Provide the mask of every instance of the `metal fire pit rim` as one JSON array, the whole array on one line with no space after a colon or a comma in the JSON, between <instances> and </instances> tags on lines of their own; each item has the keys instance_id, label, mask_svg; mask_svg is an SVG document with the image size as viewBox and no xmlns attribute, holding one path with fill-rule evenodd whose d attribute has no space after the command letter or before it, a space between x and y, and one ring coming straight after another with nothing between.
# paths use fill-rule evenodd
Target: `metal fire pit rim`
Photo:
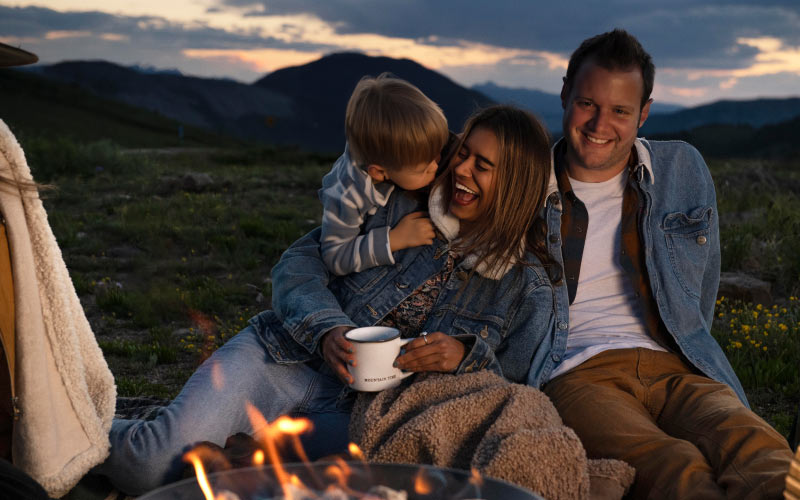
<instances>
[{"instance_id":1,"label":"metal fire pit rim","mask_svg":"<svg viewBox=\"0 0 800 500\"><path fill-rule=\"evenodd\" d=\"M386 473L403 472L409 475L413 475L421 469L433 472L444 472L467 481L470 476L470 471L449 467L444 467L427 464L399 463L365 463L361 461L350 460L343 462L351 467L358 468L365 467L373 471L380 471ZM531 500L545 500L541 496L523 487L505 480L491 477L482 476L482 480L489 485L489 490L493 487L509 490L517 498L523 498ZM197 482L196 478L186 478L158 488L139 496L136 500L154 500L160 498L171 489L196 486ZM234 475L274 470L274 466L270 464L238 468L208 474L209 481L213 482L227 474ZM325 466L339 466L343 461L321 460L307 464L300 462L288 462L281 465L286 469L299 469L306 470L309 466L315 469L324 470ZM493 500L498 497L493 497L487 500Z\"/></svg>"}]
</instances>

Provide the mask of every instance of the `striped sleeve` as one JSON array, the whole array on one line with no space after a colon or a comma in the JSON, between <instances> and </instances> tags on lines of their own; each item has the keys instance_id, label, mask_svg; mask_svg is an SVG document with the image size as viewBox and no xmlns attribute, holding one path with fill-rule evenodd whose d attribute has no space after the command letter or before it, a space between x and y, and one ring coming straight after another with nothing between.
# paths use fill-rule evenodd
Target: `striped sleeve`
<instances>
[{"instance_id":1,"label":"striped sleeve","mask_svg":"<svg viewBox=\"0 0 800 500\"><path fill-rule=\"evenodd\" d=\"M344 275L382 265L394 264L394 259L390 250L388 226L375 228L365 234L361 234L361 229L366 217L379 207L384 206L393 187L389 185L383 192L376 189L368 175L350 161L346 150L323 180L323 188L318 192L323 205L322 232L320 242L322 259L332 274Z\"/></svg>"}]
</instances>

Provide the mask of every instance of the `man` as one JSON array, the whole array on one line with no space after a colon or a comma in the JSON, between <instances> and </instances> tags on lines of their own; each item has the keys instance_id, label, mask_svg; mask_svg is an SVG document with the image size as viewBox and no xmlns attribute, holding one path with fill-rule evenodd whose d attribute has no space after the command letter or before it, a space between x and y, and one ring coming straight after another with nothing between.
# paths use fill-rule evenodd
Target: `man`
<instances>
[{"instance_id":1,"label":"man","mask_svg":"<svg viewBox=\"0 0 800 500\"><path fill-rule=\"evenodd\" d=\"M785 439L749 409L741 386L722 351L710 334L720 270L720 248L715 190L706 165L697 150L682 142L648 142L636 136L649 114L655 69L650 57L633 36L619 29L585 40L571 56L561 93L564 137L553 148L554 172L546 214L551 252L563 264L563 280L556 284L558 330L550 352L551 360L532 368L532 375L555 404L566 423L580 436L589 456L623 459L637 469L633 498L780 498L792 455Z\"/></svg>"}]
</instances>

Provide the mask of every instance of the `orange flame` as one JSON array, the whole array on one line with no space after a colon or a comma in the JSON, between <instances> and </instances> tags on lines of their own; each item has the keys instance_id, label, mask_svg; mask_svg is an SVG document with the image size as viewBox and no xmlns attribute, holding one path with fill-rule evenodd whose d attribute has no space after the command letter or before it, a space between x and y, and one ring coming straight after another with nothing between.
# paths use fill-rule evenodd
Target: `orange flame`
<instances>
[{"instance_id":1,"label":"orange flame","mask_svg":"<svg viewBox=\"0 0 800 500\"><path fill-rule=\"evenodd\" d=\"M206 500L215 500L213 493L209 483L200 457L195 452L191 451L184 454L184 459L191 462L195 469L198 483Z\"/></svg>"},{"instance_id":2,"label":"orange flame","mask_svg":"<svg viewBox=\"0 0 800 500\"><path fill-rule=\"evenodd\" d=\"M351 442L348 446L349 453L355 458L356 458L362 461L365 461L365 457L362 451L361 450L356 444Z\"/></svg>"},{"instance_id":3,"label":"orange flame","mask_svg":"<svg viewBox=\"0 0 800 500\"><path fill-rule=\"evenodd\" d=\"M345 485L347 477L346 473L340 467L336 465L329 465L325 470L325 476L329 477L335 481L341 486Z\"/></svg>"},{"instance_id":4,"label":"orange flame","mask_svg":"<svg viewBox=\"0 0 800 500\"><path fill-rule=\"evenodd\" d=\"M480 473L475 467L471 468L471 473L469 481L469 483L474 485L477 486L482 486L483 484L483 479Z\"/></svg>"},{"instance_id":5,"label":"orange flame","mask_svg":"<svg viewBox=\"0 0 800 500\"><path fill-rule=\"evenodd\" d=\"M306 419L295 419L285 416L281 416L272 424L272 428L276 430L279 433L295 435L308 431L311 427L311 422Z\"/></svg>"},{"instance_id":6,"label":"orange flame","mask_svg":"<svg viewBox=\"0 0 800 500\"><path fill-rule=\"evenodd\" d=\"M305 462L307 460L300 444L298 435L311 429L313 424L307 419L295 419L285 416L280 416L273 424L268 423L260 411L247 401L246 409L252 425L256 432L260 434L269 459L274 468L276 478L281 485L286 499L290 500L295 497L292 492L298 490L290 485L303 486L297 477L291 478L282 465L276 444L279 438L287 435L292 437L296 448Z\"/></svg>"},{"instance_id":7,"label":"orange flame","mask_svg":"<svg viewBox=\"0 0 800 500\"><path fill-rule=\"evenodd\" d=\"M259 466L264 464L265 458L264 452L262 450L258 450L254 453L253 458L253 464Z\"/></svg>"},{"instance_id":8,"label":"orange flame","mask_svg":"<svg viewBox=\"0 0 800 500\"><path fill-rule=\"evenodd\" d=\"M414 489L417 494L424 495L429 495L433 491L433 487L430 481L425 477L425 471L421 467L415 475L414 482Z\"/></svg>"}]
</instances>

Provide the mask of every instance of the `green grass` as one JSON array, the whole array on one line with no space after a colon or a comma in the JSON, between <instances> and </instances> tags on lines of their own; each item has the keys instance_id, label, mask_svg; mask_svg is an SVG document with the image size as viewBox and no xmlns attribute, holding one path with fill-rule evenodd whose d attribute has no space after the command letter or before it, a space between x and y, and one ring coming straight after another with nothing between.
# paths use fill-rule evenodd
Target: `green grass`
<instances>
[{"instance_id":1,"label":"green grass","mask_svg":"<svg viewBox=\"0 0 800 500\"><path fill-rule=\"evenodd\" d=\"M756 160L732 160L723 162L710 162L710 167L716 183L721 224L722 262L722 271L742 271L772 283L774 295L784 297L800 294L800 237L800 164L793 162L783 162Z\"/></svg>"},{"instance_id":2,"label":"green grass","mask_svg":"<svg viewBox=\"0 0 800 500\"><path fill-rule=\"evenodd\" d=\"M789 433L797 410L800 391L800 380L798 366L800 358L800 301L792 295L785 303L767 305L737 302L722 297L717 301L716 316L712 330L713 335L723 348L753 405L764 404L759 413L785 435ZM766 395L767 403L763 404Z\"/></svg>"},{"instance_id":3,"label":"green grass","mask_svg":"<svg viewBox=\"0 0 800 500\"><path fill-rule=\"evenodd\" d=\"M126 382L118 384L120 395L141 395L144 388L162 386L155 395L174 396L185 378L164 385L160 371L141 369L170 366L187 374L228 338L245 326L248 318L271 305L270 269L287 247L299 237L319 224L321 212L315 190L334 159L288 150L257 149L222 153L193 153L166 155L129 154L110 144L107 149L87 150L87 155L107 155L106 164L119 166L106 169L86 169L81 161L62 162L57 156L40 155L39 170L53 174L48 180L57 187L44 196L50 222L88 316L114 372ZM211 174L215 184L202 192L187 192L176 188L173 181L189 171ZM52 150L62 144L45 142L30 149ZM67 145L75 151L83 151L79 145ZM161 332L159 339L153 339L153 331Z\"/></svg>"},{"instance_id":4,"label":"green grass","mask_svg":"<svg viewBox=\"0 0 800 500\"><path fill-rule=\"evenodd\" d=\"M796 298L800 293L800 212L800 164L796 161L736 160L708 162L716 185L721 224L722 270L741 272L771 283L773 301L770 305L733 302L724 298L718 302L712 333L723 348L743 385L753 408L786 436L800 407L800 306Z\"/></svg>"}]
</instances>

